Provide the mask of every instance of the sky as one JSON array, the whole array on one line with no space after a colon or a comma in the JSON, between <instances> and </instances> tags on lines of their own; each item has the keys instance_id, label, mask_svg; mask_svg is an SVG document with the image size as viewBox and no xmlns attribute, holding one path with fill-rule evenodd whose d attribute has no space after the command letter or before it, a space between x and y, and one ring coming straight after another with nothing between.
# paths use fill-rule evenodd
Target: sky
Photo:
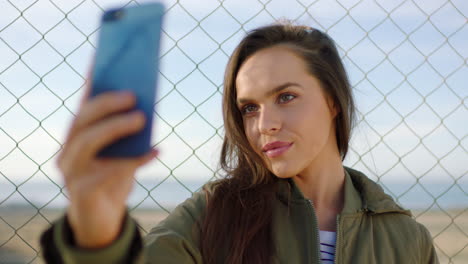
<instances>
[{"instance_id":1,"label":"sky","mask_svg":"<svg viewBox=\"0 0 468 264\"><path fill-rule=\"evenodd\" d=\"M353 133L350 152L344 164L363 171L370 177L384 182L400 181L443 182L455 180L466 189L468 185L468 65L468 2L463 0L443 1L307 1L183 0L177 1L163 1L167 9L164 20L160 57L160 71L155 110L153 141L161 150L160 160L152 163L139 170L137 174L138 179L164 179L172 174L182 180L209 180L216 170L222 139L221 95L224 70L229 56L246 31L271 23L276 19L285 18L327 31L336 42L350 78L359 112L357 125ZM81 96L84 79L97 43L100 16L105 8L123 5L129 1L100 0L38 0L0 0L0 149L0 183L12 182L16 185L29 181L61 181L55 162L55 155L63 142Z\"/></svg>"}]
</instances>

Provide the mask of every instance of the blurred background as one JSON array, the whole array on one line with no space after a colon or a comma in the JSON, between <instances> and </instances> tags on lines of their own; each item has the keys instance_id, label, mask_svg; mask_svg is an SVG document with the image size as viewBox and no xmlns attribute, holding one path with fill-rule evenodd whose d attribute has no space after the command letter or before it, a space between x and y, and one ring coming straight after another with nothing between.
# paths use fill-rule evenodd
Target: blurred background
<instances>
[{"instance_id":1,"label":"blurred background","mask_svg":"<svg viewBox=\"0 0 468 264\"><path fill-rule=\"evenodd\" d=\"M146 233L172 210L208 181L224 176L217 166L223 134L221 103L223 75L228 58L246 31L269 24L279 19L288 19L326 31L336 42L350 77L358 108L358 119L345 165L362 171L378 183L404 207L412 210L416 220L427 226L433 238L441 263L468 263L468 9L468 2L464 0L314 0L180 0L162 1L167 8L163 27L159 77L152 143L162 151L160 158L138 171L135 186L129 201L132 215L138 219L142 233ZM82 94L86 74L96 48L100 17L106 8L140 4L151 1L93 0L0 0L0 263L43 263L38 241L40 233L62 214L67 203L67 194L55 161Z\"/></svg>"}]
</instances>

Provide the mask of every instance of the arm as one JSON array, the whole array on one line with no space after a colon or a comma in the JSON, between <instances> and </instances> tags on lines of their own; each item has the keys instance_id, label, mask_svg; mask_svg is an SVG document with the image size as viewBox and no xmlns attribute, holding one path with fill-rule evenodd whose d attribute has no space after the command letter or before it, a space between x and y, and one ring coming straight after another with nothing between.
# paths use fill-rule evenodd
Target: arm
<instances>
[{"instance_id":1,"label":"arm","mask_svg":"<svg viewBox=\"0 0 468 264\"><path fill-rule=\"evenodd\" d=\"M135 221L127 213L121 230L116 240L111 244L105 247L97 249L83 249L77 246L73 236L73 232L68 222L67 217L63 217L54 223L52 227L42 234L41 241L44 257L47 263L90 263L133 263L137 264L152 263L178 264L183 263L202 263L202 257L198 247L199 243L200 222L205 206L205 194L200 191L175 208L169 216L155 227L151 231L145 238L143 243Z\"/></svg>"},{"instance_id":2,"label":"arm","mask_svg":"<svg viewBox=\"0 0 468 264\"><path fill-rule=\"evenodd\" d=\"M175 208L170 215L151 230L144 240L145 248L145 255L148 260L158 260L150 263L165 263L169 264L190 263L202 263L203 261L201 253L199 249L200 241L201 222L203 217L204 210L206 206L206 192L202 191L193 194L193 196Z\"/></svg>"},{"instance_id":3,"label":"arm","mask_svg":"<svg viewBox=\"0 0 468 264\"><path fill-rule=\"evenodd\" d=\"M419 229L420 227L421 239L421 253L422 251L421 259L421 263L435 264L439 264L439 261L434 247L433 242L431 235L427 229L426 227L419 223L418 222Z\"/></svg>"},{"instance_id":4,"label":"arm","mask_svg":"<svg viewBox=\"0 0 468 264\"><path fill-rule=\"evenodd\" d=\"M111 244L105 247L97 249L84 249L77 246L71 227L66 216L59 219L48 229L42 234L40 240L44 258L47 263L90 263L144 263L144 259L142 255L142 244L141 237L137 228L136 222L127 214L125 218L124 223L117 239Z\"/></svg>"}]
</instances>

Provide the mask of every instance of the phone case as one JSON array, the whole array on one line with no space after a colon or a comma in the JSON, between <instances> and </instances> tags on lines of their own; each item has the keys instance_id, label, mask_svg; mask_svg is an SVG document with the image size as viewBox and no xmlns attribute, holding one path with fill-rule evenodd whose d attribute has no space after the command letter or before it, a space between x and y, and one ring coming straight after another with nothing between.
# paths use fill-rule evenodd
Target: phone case
<instances>
[{"instance_id":1,"label":"phone case","mask_svg":"<svg viewBox=\"0 0 468 264\"><path fill-rule=\"evenodd\" d=\"M93 81L91 97L107 91L124 90L130 90L135 94L137 101L135 109L140 109L145 113L146 123L144 129L137 133L119 140L104 148L97 155L101 157L133 157L142 155L150 150L154 107L156 92L160 38L164 6L158 3L107 10L102 17L101 27L98 38L98 44L93 72Z\"/></svg>"}]
</instances>

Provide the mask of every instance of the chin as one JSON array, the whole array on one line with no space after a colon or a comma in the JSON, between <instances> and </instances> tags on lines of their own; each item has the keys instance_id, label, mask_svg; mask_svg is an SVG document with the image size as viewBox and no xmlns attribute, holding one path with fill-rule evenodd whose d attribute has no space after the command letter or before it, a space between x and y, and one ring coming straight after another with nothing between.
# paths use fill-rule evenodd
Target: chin
<instances>
[{"instance_id":1,"label":"chin","mask_svg":"<svg viewBox=\"0 0 468 264\"><path fill-rule=\"evenodd\" d=\"M271 170L274 175L279 178L285 179L293 177L297 173L288 170L282 169L273 168L272 170Z\"/></svg>"},{"instance_id":2,"label":"chin","mask_svg":"<svg viewBox=\"0 0 468 264\"><path fill-rule=\"evenodd\" d=\"M293 175L289 175L289 174L287 175L283 175L275 173L274 174L277 178L284 179L292 178Z\"/></svg>"},{"instance_id":3,"label":"chin","mask_svg":"<svg viewBox=\"0 0 468 264\"><path fill-rule=\"evenodd\" d=\"M297 175L298 171L296 169L292 169L296 167L296 166L285 160L278 160L274 161L266 160L266 163L268 168L276 177L284 179L290 178L296 175Z\"/></svg>"}]
</instances>

